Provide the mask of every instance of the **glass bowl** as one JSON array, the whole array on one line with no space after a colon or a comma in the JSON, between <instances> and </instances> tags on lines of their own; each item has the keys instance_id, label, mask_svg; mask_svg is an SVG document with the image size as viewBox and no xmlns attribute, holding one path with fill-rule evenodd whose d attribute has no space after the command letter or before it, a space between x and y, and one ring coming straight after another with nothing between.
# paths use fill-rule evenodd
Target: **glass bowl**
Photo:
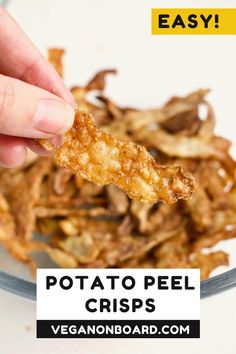
<instances>
[{"instance_id":1,"label":"glass bowl","mask_svg":"<svg viewBox=\"0 0 236 354\"><path fill-rule=\"evenodd\" d=\"M61 47L66 49L65 66L65 82L70 86L84 83L97 71L104 68L117 68L119 73L118 78L108 78L108 87L106 92L120 104L126 106L136 106L141 108L158 106L174 95L182 95L200 88L211 88L211 92L208 98L215 110L217 119L217 133L226 137L235 143L233 150L234 155L236 151L235 124L231 113L236 111L235 87L236 77L235 63L236 59L236 49L234 36L151 36L150 31L150 22L151 6L149 2L132 0L125 2L106 0L60 0L40 0L35 1L25 0L11 0L6 2L7 8L41 51L45 52L47 47ZM36 285L25 267L14 260L0 246L0 288L32 300L36 298ZM236 286L236 238L228 241L221 242L212 249L217 250L225 250L230 256L230 267L220 267L213 273L211 278L201 282L201 298L216 294ZM40 266L49 267L54 266L41 255L39 261ZM166 6L165 2L159 2L158 6Z\"/></svg>"}]
</instances>

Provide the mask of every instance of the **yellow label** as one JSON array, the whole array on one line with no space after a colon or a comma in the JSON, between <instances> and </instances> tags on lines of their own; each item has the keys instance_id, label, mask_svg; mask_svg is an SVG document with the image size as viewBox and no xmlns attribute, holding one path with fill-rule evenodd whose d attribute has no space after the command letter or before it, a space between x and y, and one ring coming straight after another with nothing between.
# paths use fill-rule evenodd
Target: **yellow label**
<instances>
[{"instance_id":1,"label":"yellow label","mask_svg":"<svg viewBox=\"0 0 236 354\"><path fill-rule=\"evenodd\" d=\"M187 9L179 8L174 9L152 8L152 34L157 35L213 35L232 34L236 34L236 8L213 9L209 8L200 9L200 8L195 9L191 8Z\"/></svg>"}]
</instances>

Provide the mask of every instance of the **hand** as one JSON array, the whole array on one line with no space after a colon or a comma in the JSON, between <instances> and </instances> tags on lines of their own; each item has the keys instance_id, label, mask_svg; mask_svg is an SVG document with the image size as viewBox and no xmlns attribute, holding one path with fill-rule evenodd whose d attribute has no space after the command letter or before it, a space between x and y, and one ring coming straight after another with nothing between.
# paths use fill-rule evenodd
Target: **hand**
<instances>
[{"instance_id":1,"label":"hand","mask_svg":"<svg viewBox=\"0 0 236 354\"><path fill-rule=\"evenodd\" d=\"M20 165L25 161L27 153L27 147L40 154L46 153L32 138L50 138L64 133L73 125L75 101L72 95L54 69L32 43L23 32L14 20L4 9L0 7L0 115L0 165L6 167L15 167Z\"/></svg>"}]
</instances>

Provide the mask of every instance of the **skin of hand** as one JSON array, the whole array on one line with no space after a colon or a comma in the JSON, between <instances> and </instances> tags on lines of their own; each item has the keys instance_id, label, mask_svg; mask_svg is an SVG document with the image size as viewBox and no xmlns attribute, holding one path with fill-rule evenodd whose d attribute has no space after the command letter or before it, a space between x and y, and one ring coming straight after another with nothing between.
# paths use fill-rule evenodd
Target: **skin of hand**
<instances>
[{"instance_id":1,"label":"skin of hand","mask_svg":"<svg viewBox=\"0 0 236 354\"><path fill-rule=\"evenodd\" d=\"M74 111L76 104L70 91L66 87L58 74L33 44L11 16L0 6L0 116L0 166L12 168L19 166L26 160L27 148L29 148L40 155L49 154L32 139L37 138L48 138L56 142L59 136L67 131L73 124L75 114Z\"/></svg>"}]
</instances>

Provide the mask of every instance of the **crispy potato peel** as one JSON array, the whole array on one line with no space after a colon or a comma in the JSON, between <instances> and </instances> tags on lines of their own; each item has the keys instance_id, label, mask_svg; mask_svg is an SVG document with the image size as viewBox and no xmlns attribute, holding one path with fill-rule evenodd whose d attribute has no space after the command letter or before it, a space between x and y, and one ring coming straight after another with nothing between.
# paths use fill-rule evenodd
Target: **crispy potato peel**
<instances>
[{"instance_id":1,"label":"crispy potato peel","mask_svg":"<svg viewBox=\"0 0 236 354\"><path fill-rule=\"evenodd\" d=\"M153 204L159 200L169 203L173 203L180 199L188 199L192 194L194 187L194 179L189 175L185 175L180 166L158 166L153 158L144 147L130 142L123 142L115 138L108 134L98 130L91 115L78 111L76 115L74 125L70 131L65 134L61 147L56 147L46 140L40 140L40 144L49 151L53 151L55 159L58 165L65 167L87 180L100 185L114 184L127 193L130 198L138 200L148 204Z\"/></svg>"}]
</instances>

